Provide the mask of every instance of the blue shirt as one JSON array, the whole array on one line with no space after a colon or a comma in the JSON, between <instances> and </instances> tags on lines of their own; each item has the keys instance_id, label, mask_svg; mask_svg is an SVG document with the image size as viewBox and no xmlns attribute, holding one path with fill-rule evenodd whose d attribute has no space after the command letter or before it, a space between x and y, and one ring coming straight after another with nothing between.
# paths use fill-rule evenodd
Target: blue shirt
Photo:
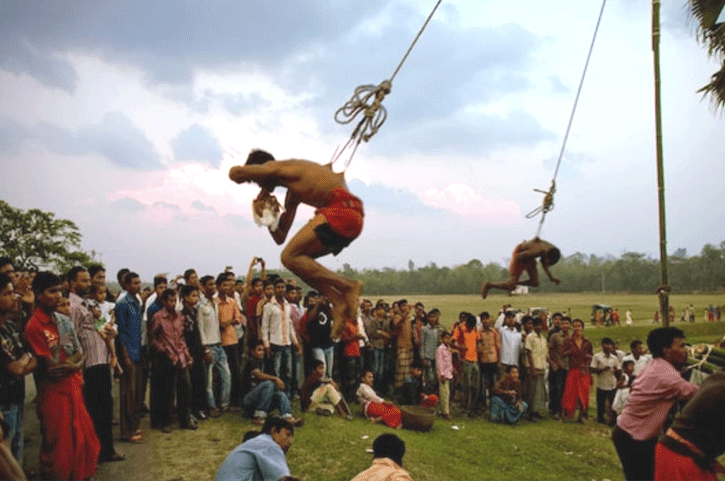
<instances>
[{"instance_id":1,"label":"blue shirt","mask_svg":"<svg viewBox=\"0 0 725 481\"><path fill-rule=\"evenodd\" d=\"M285 476L289 476L290 472L286 462L285 454L281 448L272 438L269 434L261 434L234 448L220 468L216 476L216 481L276 481Z\"/></svg>"},{"instance_id":2,"label":"blue shirt","mask_svg":"<svg viewBox=\"0 0 725 481\"><path fill-rule=\"evenodd\" d=\"M115 304L115 321L118 328L118 339L124 345L128 352L130 358L135 362L139 362L141 353L141 324L142 320L141 307L135 295L127 294Z\"/></svg>"}]
</instances>

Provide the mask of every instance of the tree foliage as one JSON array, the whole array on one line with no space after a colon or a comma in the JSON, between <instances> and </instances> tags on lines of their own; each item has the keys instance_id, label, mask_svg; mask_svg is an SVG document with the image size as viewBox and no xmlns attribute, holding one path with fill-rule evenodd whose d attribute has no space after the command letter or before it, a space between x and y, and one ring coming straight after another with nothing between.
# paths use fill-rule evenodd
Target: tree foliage
<instances>
[{"instance_id":1,"label":"tree foliage","mask_svg":"<svg viewBox=\"0 0 725 481\"><path fill-rule=\"evenodd\" d=\"M81 234L76 224L70 220L56 218L54 213L34 209L24 210L12 207L6 202L0 199L0 254L12 258L18 270L26 270L30 268L48 268L60 272L64 272L74 265L87 264L92 260L88 254L80 250Z\"/></svg>"},{"instance_id":2,"label":"tree foliage","mask_svg":"<svg viewBox=\"0 0 725 481\"><path fill-rule=\"evenodd\" d=\"M698 23L698 37L701 43L707 47L709 55L715 59L720 65L720 69L712 75L709 83L702 87L699 91L710 97L716 108L725 107L725 22L716 22L725 8L725 0L688 0L689 13Z\"/></svg>"}]
</instances>

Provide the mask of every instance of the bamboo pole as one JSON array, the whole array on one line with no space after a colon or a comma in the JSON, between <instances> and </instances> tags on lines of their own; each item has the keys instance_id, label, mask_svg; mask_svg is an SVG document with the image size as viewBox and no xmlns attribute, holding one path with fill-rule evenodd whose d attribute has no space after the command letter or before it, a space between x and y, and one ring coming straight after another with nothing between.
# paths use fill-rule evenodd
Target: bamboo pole
<instances>
[{"instance_id":1,"label":"bamboo pole","mask_svg":"<svg viewBox=\"0 0 725 481\"><path fill-rule=\"evenodd\" d=\"M669 326L669 291L667 266L665 201L664 186L664 174L662 140L661 98L660 79L660 57L659 53L660 35L660 0L652 0L652 45L654 60L655 97L656 150L658 189L660 253L662 284L658 290L662 322L662 326Z\"/></svg>"}]
</instances>

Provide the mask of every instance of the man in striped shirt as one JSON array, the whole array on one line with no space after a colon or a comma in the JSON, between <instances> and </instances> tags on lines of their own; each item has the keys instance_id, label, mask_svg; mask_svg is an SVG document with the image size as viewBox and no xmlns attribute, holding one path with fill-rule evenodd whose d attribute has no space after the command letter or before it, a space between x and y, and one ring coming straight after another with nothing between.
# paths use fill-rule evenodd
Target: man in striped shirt
<instances>
[{"instance_id":1,"label":"man in striped shirt","mask_svg":"<svg viewBox=\"0 0 725 481\"><path fill-rule=\"evenodd\" d=\"M100 331L96 329L94 317L87 299L91 286L91 278L89 273L84 267L76 266L68 272L70 311L70 316L86 357L85 362L83 393L85 402L101 445L101 450L99 454L99 462L118 461L125 458L114 451L112 427L113 400L111 391L112 385L110 366L110 354L103 337L112 338L117 334L111 326L104 326Z\"/></svg>"}]
</instances>

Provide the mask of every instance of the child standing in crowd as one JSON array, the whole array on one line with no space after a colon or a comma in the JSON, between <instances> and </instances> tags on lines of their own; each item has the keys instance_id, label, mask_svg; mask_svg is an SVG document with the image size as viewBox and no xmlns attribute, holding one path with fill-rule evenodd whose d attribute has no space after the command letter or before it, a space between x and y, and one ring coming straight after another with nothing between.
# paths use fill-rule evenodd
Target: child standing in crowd
<instances>
[{"instance_id":1,"label":"child standing in crowd","mask_svg":"<svg viewBox=\"0 0 725 481\"><path fill-rule=\"evenodd\" d=\"M478 345L481 340L480 333L476 328L476 317L467 312L462 314L464 320L464 324L459 324L454 331L453 336L458 348L460 349L463 360L462 365L462 380L464 395L464 408L468 413L469 417L474 417L477 406L478 396L478 391L480 380L480 375L478 363Z\"/></svg>"},{"instance_id":2,"label":"child standing in crowd","mask_svg":"<svg viewBox=\"0 0 725 481\"><path fill-rule=\"evenodd\" d=\"M450 387L453 377L454 372L453 357L451 348L452 342L452 336L450 332L444 331L441 334L441 343L436 351L436 367L439 383L439 391L441 411L442 417L447 420L450 420Z\"/></svg>"},{"instance_id":3,"label":"child standing in crowd","mask_svg":"<svg viewBox=\"0 0 725 481\"><path fill-rule=\"evenodd\" d=\"M429 392L435 391L437 381L435 356L437 347L440 343L440 336L442 329L439 324L440 312L436 307L427 314L427 323L422 327L420 355L424 373L423 377L426 383Z\"/></svg>"},{"instance_id":4,"label":"child standing in crowd","mask_svg":"<svg viewBox=\"0 0 725 481\"><path fill-rule=\"evenodd\" d=\"M621 413L626 405L628 399L631 386L635 378L634 372L635 362L631 360L625 360L622 365L622 371L617 382L617 389L612 406L615 417Z\"/></svg>"},{"instance_id":5,"label":"child standing in crowd","mask_svg":"<svg viewBox=\"0 0 725 481\"><path fill-rule=\"evenodd\" d=\"M364 336L359 332L357 320L348 318L345 322L341 336L341 341L343 344L343 358L344 364L341 370L341 373L344 380L343 386L343 393L347 401L351 401L354 399L355 387L355 383L358 378L358 373L360 372L361 358L361 352L359 342Z\"/></svg>"}]
</instances>

